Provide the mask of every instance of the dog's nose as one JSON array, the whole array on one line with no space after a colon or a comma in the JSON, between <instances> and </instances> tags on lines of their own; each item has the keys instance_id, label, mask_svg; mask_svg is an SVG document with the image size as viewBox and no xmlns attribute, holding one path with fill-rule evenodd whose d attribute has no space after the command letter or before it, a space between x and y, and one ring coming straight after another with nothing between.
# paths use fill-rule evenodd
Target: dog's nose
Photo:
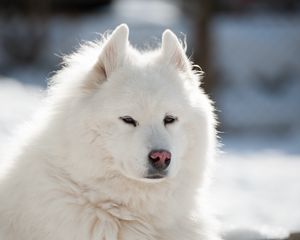
<instances>
[{"instance_id":1,"label":"dog's nose","mask_svg":"<svg viewBox=\"0 0 300 240\"><path fill-rule=\"evenodd\" d=\"M152 150L149 154L148 156L151 166L157 170L165 170L169 165L171 161L171 154L169 151L165 150Z\"/></svg>"}]
</instances>

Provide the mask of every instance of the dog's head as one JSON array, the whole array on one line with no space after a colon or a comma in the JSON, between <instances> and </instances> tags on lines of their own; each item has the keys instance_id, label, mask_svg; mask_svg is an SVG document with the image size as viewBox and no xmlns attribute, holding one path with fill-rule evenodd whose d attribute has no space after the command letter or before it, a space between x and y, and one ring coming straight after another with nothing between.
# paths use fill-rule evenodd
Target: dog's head
<instances>
[{"instance_id":1,"label":"dog's head","mask_svg":"<svg viewBox=\"0 0 300 240\"><path fill-rule=\"evenodd\" d=\"M212 110L208 99L199 87L199 78L192 70L192 65L186 56L185 51L175 34L168 30L163 33L161 48L148 52L142 53L130 46L128 39L129 30L127 26L123 24L116 28L114 32L103 43L96 61L87 75L82 81L81 86L84 96L81 101L81 126L75 130L80 134L81 144L77 149L87 149L86 157L93 158L94 169L100 166L104 157L111 164L108 168L116 170L128 177L144 181L154 181L175 177L182 168L189 169L197 167L193 162L197 156L199 162L204 161L209 150L210 135L212 135L213 123Z\"/></svg>"}]
</instances>

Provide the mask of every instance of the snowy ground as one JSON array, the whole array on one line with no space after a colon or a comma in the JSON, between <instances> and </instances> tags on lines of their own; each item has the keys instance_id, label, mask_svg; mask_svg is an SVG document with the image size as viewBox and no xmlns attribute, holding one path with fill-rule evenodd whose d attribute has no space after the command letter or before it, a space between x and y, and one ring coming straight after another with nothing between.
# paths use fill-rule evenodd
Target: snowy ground
<instances>
[{"instance_id":1,"label":"snowy ground","mask_svg":"<svg viewBox=\"0 0 300 240\"><path fill-rule=\"evenodd\" d=\"M216 213L221 221L223 227L228 230L238 228L238 231L233 231L226 237L231 240L238 239L257 239L259 232L252 233L251 229L258 230L270 236L281 236L290 231L300 230L300 214L299 210L300 196L300 155L290 155L286 153L274 150L246 152L236 148L232 145L224 148L229 151L223 154L218 161L212 192L213 201ZM0 85L0 154L2 162L8 151L9 147L9 139L17 128L29 119L32 114L38 109L42 93L41 89L37 87L22 84L16 81L9 79L1 79ZM231 140L229 144L235 142Z\"/></svg>"},{"instance_id":2,"label":"snowy ground","mask_svg":"<svg viewBox=\"0 0 300 240\"><path fill-rule=\"evenodd\" d=\"M300 156L295 156L277 152L254 152L246 154L233 151L224 155L219 161L219 165L216 172L215 179L215 184L213 190L213 195L218 214L222 222L226 223L225 228L229 226L244 227L251 227L261 229L284 230L293 231L300 230L300 212L298 211L300 199Z\"/></svg>"}]
</instances>

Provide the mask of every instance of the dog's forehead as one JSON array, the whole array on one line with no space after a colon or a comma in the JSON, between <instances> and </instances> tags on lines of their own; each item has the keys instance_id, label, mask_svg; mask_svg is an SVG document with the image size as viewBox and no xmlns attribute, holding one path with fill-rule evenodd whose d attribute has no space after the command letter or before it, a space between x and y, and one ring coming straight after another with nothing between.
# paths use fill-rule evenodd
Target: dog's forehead
<instances>
[{"instance_id":1,"label":"dog's forehead","mask_svg":"<svg viewBox=\"0 0 300 240\"><path fill-rule=\"evenodd\" d=\"M181 84L176 83L175 77L165 74L158 72L149 71L143 72L140 71L133 75L129 75L125 76L122 82L122 86L119 88L120 92L124 91L126 95L131 96L143 98L147 97L148 98L154 98L164 100L175 98L180 98L184 93L184 89Z\"/></svg>"},{"instance_id":2,"label":"dog's forehead","mask_svg":"<svg viewBox=\"0 0 300 240\"><path fill-rule=\"evenodd\" d=\"M176 92L169 88L165 86L156 86L149 84L151 85L136 85L133 87L128 86L124 86L119 89L119 94L115 97L114 101L118 102L113 106L117 105L124 114L133 114L134 116L138 115L141 117L149 117L149 115L154 115L161 116L159 115L175 112L180 112L183 107L187 105L186 100L182 94L177 91Z\"/></svg>"},{"instance_id":3,"label":"dog's forehead","mask_svg":"<svg viewBox=\"0 0 300 240\"><path fill-rule=\"evenodd\" d=\"M104 94L106 96L103 100L106 102L105 106L112 106L119 109L124 114L136 114L134 113L153 112L165 114L169 112L179 112L181 108L188 106L188 97L189 93L185 87L184 80L178 73L162 66L150 65L144 65L142 66L125 66L114 73L106 83L106 90L100 89L101 95Z\"/></svg>"},{"instance_id":4,"label":"dog's forehead","mask_svg":"<svg viewBox=\"0 0 300 240\"><path fill-rule=\"evenodd\" d=\"M144 92L149 92L158 91L157 95L161 90L165 90L169 89L171 91L175 92L180 89L182 89L184 85L180 76L180 75L175 73L166 66L166 67L154 65L144 65L146 66L134 67L131 66L126 68L121 69L121 71L117 74L123 77L119 78L120 82L125 88L128 87L132 89L138 89Z\"/></svg>"}]
</instances>

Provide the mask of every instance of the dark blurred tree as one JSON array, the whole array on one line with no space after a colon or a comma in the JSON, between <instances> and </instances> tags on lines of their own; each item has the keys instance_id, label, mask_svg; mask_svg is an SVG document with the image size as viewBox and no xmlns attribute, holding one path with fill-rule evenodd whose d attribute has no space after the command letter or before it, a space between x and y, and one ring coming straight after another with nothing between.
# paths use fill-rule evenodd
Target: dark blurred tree
<instances>
[{"instance_id":1,"label":"dark blurred tree","mask_svg":"<svg viewBox=\"0 0 300 240\"><path fill-rule=\"evenodd\" d=\"M211 0L182 0L181 2L184 13L192 19L193 25L194 37L195 35L193 50L193 59L194 63L200 66L204 72L205 79L202 86L208 94L212 94L214 88L216 84L216 80L214 77L214 73L210 63L210 50L211 46L210 41L210 29L209 25L211 20L214 13L215 6L215 1Z\"/></svg>"},{"instance_id":2,"label":"dark blurred tree","mask_svg":"<svg viewBox=\"0 0 300 240\"><path fill-rule=\"evenodd\" d=\"M48 27L49 20L53 14L59 13L68 14L84 14L85 12L95 10L106 6L112 2L112 0L40 0L0 0L0 18L1 22L0 37L0 43L2 47L2 59L0 59L0 72L3 74L11 68L19 64L24 65L39 61L39 56L42 51L46 41L47 41Z\"/></svg>"},{"instance_id":3,"label":"dark blurred tree","mask_svg":"<svg viewBox=\"0 0 300 240\"><path fill-rule=\"evenodd\" d=\"M15 12L27 15L44 15L45 13L62 12L83 12L89 10L93 10L106 5L108 5L114 0L44 0L40 1L36 0L0 0L0 11L3 15L3 13L11 12Z\"/></svg>"},{"instance_id":4,"label":"dark blurred tree","mask_svg":"<svg viewBox=\"0 0 300 240\"><path fill-rule=\"evenodd\" d=\"M210 37L210 23L215 14L223 13L240 14L257 11L286 13L299 13L300 9L300 0L275 0L277 1L269 0L179 0L183 10L186 14L192 20L194 29L194 36L195 36L193 49L194 53L193 58L196 64L200 65L205 73L205 79L203 86L207 93L213 94L213 91L218 83L216 74L213 67L210 57L211 44Z\"/></svg>"}]
</instances>

